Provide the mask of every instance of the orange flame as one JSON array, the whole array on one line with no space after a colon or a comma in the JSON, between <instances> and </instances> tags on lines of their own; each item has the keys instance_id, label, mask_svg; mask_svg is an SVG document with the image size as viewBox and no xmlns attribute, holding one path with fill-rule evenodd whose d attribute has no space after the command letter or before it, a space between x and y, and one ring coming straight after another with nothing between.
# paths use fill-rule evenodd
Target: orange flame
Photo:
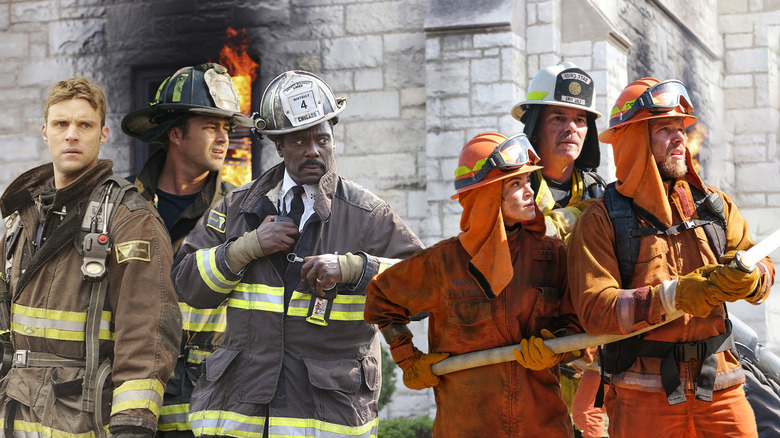
<instances>
[{"instance_id":1,"label":"orange flame","mask_svg":"<svg viewBox=\"0 0 780 438\"><path fill-rule=\"evenodd\" d=\"M257 78L257 70L260 65L250 57L247 52L250 42L245 29L237 31L228 26L227 33L227 42L220 52L219 63L227 67L239 95L241 112L246 114L250 113L251 105L252 82Z\"/></svg>"},{"instance_id":2,"label":"orange flame","mask_svg":"<svg viewBox=\"0 0 780 438\"><path fill-rule=\"evenodd\" d=\"M237 186L240 186L252 180L251 155L251 146L247 145L236 148L230 148L222 169L222 179Z\"/></svg>"},{"instance_id":3,"label":"orange flame","mask_svg":"<svg viewBox=\"0 0 780 438\"><path fill-rule=\"evenodd\" d=\"M687 146L691 155L693 167L696 172L700 174L701 166L698 158L701 150L701 146L708 134L707 129L700 123L698 123L687 130Z\"/></svg>"}]
</instances>

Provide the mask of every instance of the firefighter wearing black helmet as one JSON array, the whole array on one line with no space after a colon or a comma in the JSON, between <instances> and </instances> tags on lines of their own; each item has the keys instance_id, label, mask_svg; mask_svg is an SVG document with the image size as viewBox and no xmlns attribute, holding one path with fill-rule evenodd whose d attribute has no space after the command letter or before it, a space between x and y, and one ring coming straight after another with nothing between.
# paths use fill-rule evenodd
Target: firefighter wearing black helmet
<instances>
[{"instance_id":1,"label":"firefighter wearing black helmet","mask_svg":"<svg viewBox=\"0 0 780 438\"><path fill-rule=\"evenodd\" d=\"M172 276L179 295L195 307L209 307L227 300L227 326L222 346L206 359L190 405L190 423L196 435L312 437L369 437L377 434L377 404L381 382L380 347L376 327L363 321L366 288L371 279L384 268L420 249L423 245L386 202L337 173L333 127L346 106L346 99L336 99L325 81L306 71L288 71L275 78L264 92L256 121L258 133L269 137L283 161L254 181L231 192L205 215L181 246Z\"/></svg>"},{"instance_id":2,"label":"firefighter wearing black helmet","mask_svg":"<svg viewBox=\"0 0 780 438\"><path fill-rule=\"evenodd\" d=\"M179 69L161 84L152 103L127 115L121 122L124 133L148 143L160 143L164 146L151 156L137 175L129 177L143 197L159 211L169 233L174 253L207 209L236 187L223 179L221 171L228 149L228 133L237 125L252 126L252 120L240 112L238 95L226 68L219 64L209 63ZM199 374L197 369L204 358L218 347L223 337L225 324L225 305L209 309L196 309L180 302L183 318L183 335L180 354L173 375L168 381L158 424L158 435L168 438L192 436L187 416L190 397Z\"/></svg>"}]
</instances>

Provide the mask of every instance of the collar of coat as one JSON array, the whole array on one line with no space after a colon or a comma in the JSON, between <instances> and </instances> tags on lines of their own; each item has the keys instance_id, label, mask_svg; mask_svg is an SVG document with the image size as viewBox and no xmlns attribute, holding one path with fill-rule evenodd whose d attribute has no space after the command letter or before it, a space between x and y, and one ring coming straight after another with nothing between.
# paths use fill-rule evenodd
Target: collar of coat
<instances>
[{"instance_id":1,"label":"collar of coat","mask_svg":"<svg viewBox=\"0 0 780 438\"><path fill-rule=\"evenodd\" d=\"M49 163L28 170L11 183L0 199L0 213L5 218L15 211L23 209L35 203L34 198L40 194L47 182L54 177L53 164ZM64 205L70 204L75 200L79 200L89 196L94 187L107 176L112 174L113 161L101 158L96 165L82 174L75 180L66 186L57 190L52 208L57 209Z\"/></svg>"},{"instance_id":2,"label":"collar of coat","mask_svg":"<svg viewBox=\"0 0 780 438\"><path fill-rule=\"evenodd\" d=\"M249 193L242 203L240 208L240 212L245 213L252 212L256 209L260 202L261 198L266 197L267 193L278 185L283 178L285 169L284 162L283 162L271 168L253 182L249 190ZM339 179L337 167L335 159L334 159L329 170L320 178L316 199L314 205L314 211L324 223L330 216L332 205Z\"/></svg>"}]
</instances>

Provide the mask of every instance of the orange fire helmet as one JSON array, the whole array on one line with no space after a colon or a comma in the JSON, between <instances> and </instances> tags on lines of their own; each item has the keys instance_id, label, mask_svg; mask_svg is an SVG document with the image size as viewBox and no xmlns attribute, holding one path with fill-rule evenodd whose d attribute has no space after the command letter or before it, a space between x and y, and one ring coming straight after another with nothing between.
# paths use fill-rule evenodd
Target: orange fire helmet
<instances>
[{"instance_id":1,"label":"orange fire helmet","mask_svg":"<svg viewBox=\"0 0 780 438\"><path fill-rule=\"evenodd\" d=\"M599 135L599 140L606 143L610 143L612 135L616 130L630 123L659 118L670 117L682 117L684 126L687 127L695 123L697 119L693 114L694 110L691 100L683 83L678 80L667 80L662 82L654 78L642 78L627 85L621 93L611 111L609 128Z\"/></svg>"},{"instance_id":2,"label":"orange fire helmet","mask_svg":"<svg viewBox=\"0 0 780 438\"><path fill-rule=\"evenodd\" d=\"M540 159L524 133L516 134L509 138L499 133L483 133L477 135L466 144L460 154L458 167L455 171L455 182L456 194L450 198L454 199L458 198L459 194L491 183L524 173L529 173L542 168L536 164Z\"/></svg>"}]
</instances>

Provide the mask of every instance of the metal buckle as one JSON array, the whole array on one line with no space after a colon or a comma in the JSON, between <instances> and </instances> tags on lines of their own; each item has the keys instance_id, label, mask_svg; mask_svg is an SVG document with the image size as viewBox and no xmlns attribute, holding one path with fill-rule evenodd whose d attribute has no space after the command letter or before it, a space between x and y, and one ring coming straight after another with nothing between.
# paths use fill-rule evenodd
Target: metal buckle
<instances>
[{"instance_id":1,"label":"metal buckle","mask_svg":"<svg viewBox=\"0 0 780 438\"><path fill-rule=\"evenodd\" d=\"M685 221L681 223L683 230L686 230L690 229L695 228L695 224L694 221L690 220L692 221Z\"/></svg>"},{"instance_id":2,"label":"metal buckle","mask_svg":"<svg viewBox=\"0 0 780 438\"><path fill-rule=\"evenodd\" d=\"M704 358L706 351L706 344L701 341L697 341L699 342L676 344L675 347L675 359L678 363L687 362L694 360L701 360Z\"/></svg>"},{"instance_id":3,"label":"metal buckle","mask_svg":"<svg viewBox=\"0 0 780 438\"><path fill-rule=\"evenodd\" d=\"M27 363L28 355L29 350L15 350L13 357L13 367L27 367Z\"/></svg>"}]
</instances>

